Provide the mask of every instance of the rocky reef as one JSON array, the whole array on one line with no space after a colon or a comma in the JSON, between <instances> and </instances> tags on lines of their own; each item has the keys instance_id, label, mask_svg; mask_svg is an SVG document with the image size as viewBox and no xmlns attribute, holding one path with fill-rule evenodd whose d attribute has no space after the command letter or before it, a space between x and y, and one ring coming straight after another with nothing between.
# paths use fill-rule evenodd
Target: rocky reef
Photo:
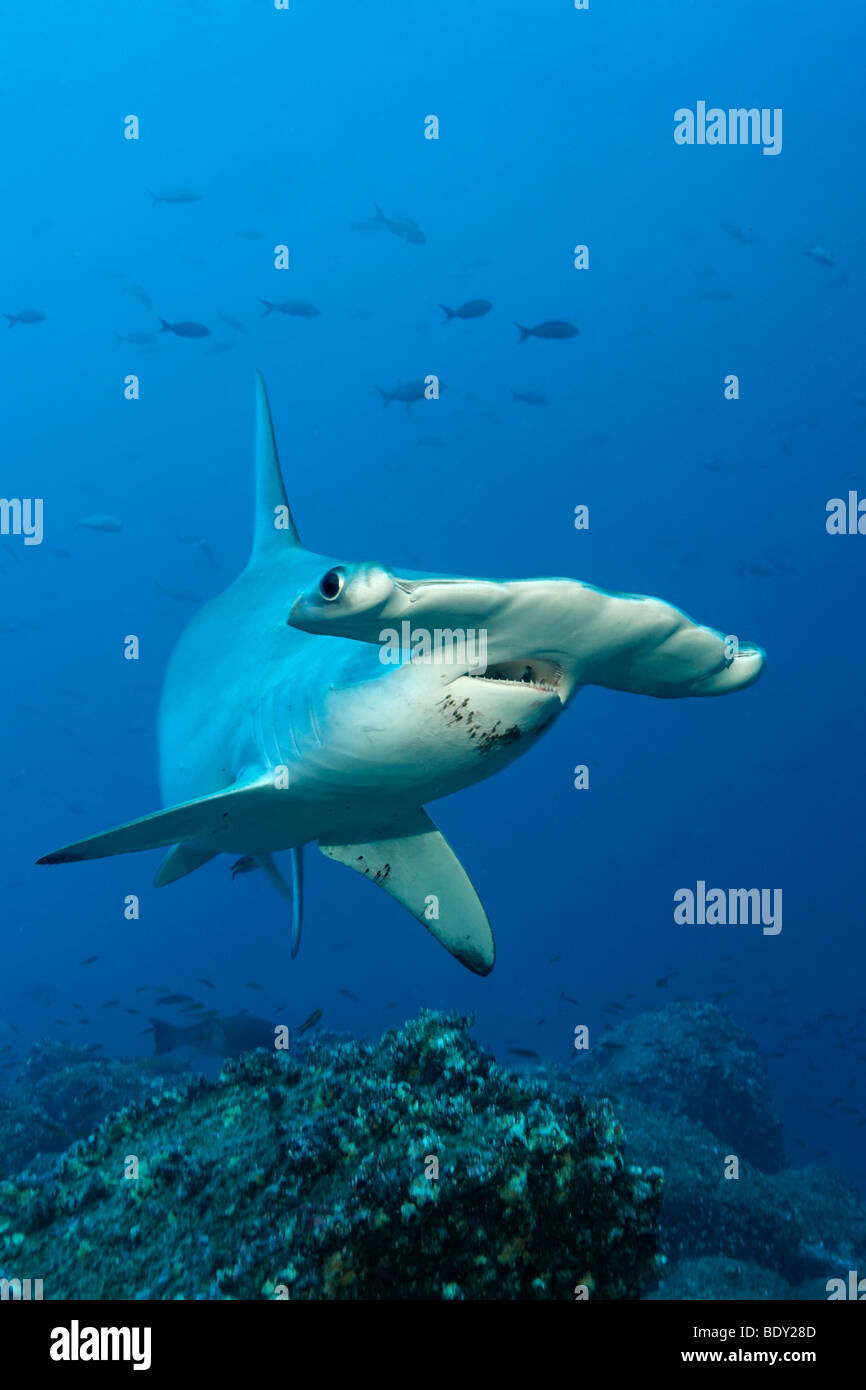
<instances>
[{"instance_id":1,"label":"rocky reef","mask_svg":"<svg viewBox=\"0 0 866 1390\"><path fill-rule=\"evenodd\" d=\"M43 1279L45 1299L572 1299L579 1284L595 1299L635 1299L654 1284L662 1175L623 1158L621 1128L607 1099L555 1095L541 1082L504 1070L471 1039L467 1018L427 1012L372 1044L325 1035L289 1053L255 1051L227 1064L218 1078L167 1082L109 1114L49 1167L35 1159L19 1176L0 1181L0 1277ZM88 1069L109 1066L90 1056ZM77 1063L64 1048L64 1066Z\"/></svg>"},{"instance_id":2,"label":"rocky reef","mask_svg":"<svg viewBox=\"0 0 866 1390\"><path fill-rule=\"evenodd\" d=\"M866 1268L866 1208L845 1181L823 1167L788 1168L765 1070L754 1044L718 1006L681 1002L625 1021L567 1068L526 1056L519 1073L502 1067L472 1040L468 1018L427 1012L371 1043L322 1032L284 1052L258 1050L226 1063L216 1080L185 1072L166 1075L169 1059L127 1061L60 1044L38 1044L0 1103L0 1279L43 1279L44 1298L185 1299L573 1299L580 1285L592 1299L826 1299L828 1279Z\"/></svg>"},{"instance_id":3,"label":"rocky reef","mask_svg":"<svg viewBox=\"0 0 866 1390\"><path fill-rule=\"evenodd\" d=\"M578 1055L570 1072L548 1077L549 1084L565 1097L573 1091L609 1098L624 1131L626 1162L661 1168L665 1175L660 1237L666 1267L654 1299L826 1298L826 1280L866 1266L866 1211L857 1193L837 1175L819 1166L787 1168L780 1126L773 1111L768 1080L755 1045L720 1007L683 1001L636 1017L609 1031L594 1050ZM730 1158L738 1159L736 1178Z\"/></svg>"}]
</instances>

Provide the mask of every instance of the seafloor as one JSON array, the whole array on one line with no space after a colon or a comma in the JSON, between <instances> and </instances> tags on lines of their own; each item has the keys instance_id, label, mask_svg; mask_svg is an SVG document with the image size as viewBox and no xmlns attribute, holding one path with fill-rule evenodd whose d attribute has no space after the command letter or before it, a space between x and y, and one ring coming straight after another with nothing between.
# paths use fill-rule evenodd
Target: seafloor
<instances>
[{"instance_id":1,"label":"seafloor","mask_svg":"<svg viewBox=\"0 0 866 1390\"><path fill-rule=\"evenodd\" d=\"M469 1019L427 1012L371 1043L324 1033L284 1054L259 1050L227 1063L215 1081L196 1073L164 1075L147 1062L107 1058L66 1045L39 1043L0 1099L0 1279L41 1280L44 1299L574 1299L824 1299L827 1280L866 1266L866 1209L846 1182L825 1168L788 1167L763 1065L753 1042L716 1006L682 1003L629 1020L568 1069L528 1059L519 1072L503 1068L471 1039Z\"/></svg>"}]
</instances>

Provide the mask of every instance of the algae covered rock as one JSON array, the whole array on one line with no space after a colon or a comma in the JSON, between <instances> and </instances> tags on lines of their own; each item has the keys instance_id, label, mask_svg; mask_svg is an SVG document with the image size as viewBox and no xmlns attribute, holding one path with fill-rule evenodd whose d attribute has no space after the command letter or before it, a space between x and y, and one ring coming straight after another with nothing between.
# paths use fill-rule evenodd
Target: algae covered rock
<instances>
[{"instance_id":1,"label":"algae covered rock","mask_svg":"<svg viewBox=\"0 0 866 1390\"><path fill-rule=\"evenodd\" d=\"M0 1183L0 1275L16 1278L17 1266L40 1269L46 1298L571 1299L580 1284L596 1299L637 1298L656 1278L655 1246L662 1176L623 1163L620 1128L606 1100L558 1099L543 1086L502 1069L472 1041L466 1018L427 1012L372 1044L325 1036L292 1053L253 1052L227 1065L214 1083L201 1078L113 1114L39 1180Z\"/></svg>"},{"instance_id":2,"label":"algae covered rock","mask_svg":"<svg viewBox=\"0 0 866 1390\"><path fill-rule=\"evenodd\" d=\"M0 1096L0 1177L11 1176L33 1162L64 1152L75 1140L87 1136L108 1113L136 1100L143 1100L165 1088L165 1079L140 1061L97 1056L90 1049L44 1040L34 1044L14 1081Z\"/></svg>"},{"instance_id":3,"label":"algae covered rock","mask_svg":"<svg viewBox=\"0 0 866 1390\"><path fill-rule=\"evenodd\" d=\"M712 1004L684 1001L642 1014L620 1026L589 1052L576 1054L574 1082L582 1091L594 1094L633 1097L661 1114L682 1115L697 1122L762 1171L773 1174L785 1166L781 1126L773 1110L768 1077L756 1043L721 1009Z\"/></svg>"}]
</instances>

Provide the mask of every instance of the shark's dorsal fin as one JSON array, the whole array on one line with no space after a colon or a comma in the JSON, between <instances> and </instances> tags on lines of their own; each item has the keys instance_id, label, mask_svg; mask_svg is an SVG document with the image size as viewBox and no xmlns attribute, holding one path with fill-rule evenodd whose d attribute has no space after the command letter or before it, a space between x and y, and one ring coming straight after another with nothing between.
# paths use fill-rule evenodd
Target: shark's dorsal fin
<instances>
[{"instance_id":1,"label":"shark's dorsal fin","mask_svg":"<svg viewBox=\"0 0 866 1390\"><path fill-rule=\"evenodd\" d=\"M260 559L276 548L302 545L288 504L279 463L271 414L264 380L260 370L256 375L255 463L255 522L253 560Z\"/></svg>"}]
</instances>

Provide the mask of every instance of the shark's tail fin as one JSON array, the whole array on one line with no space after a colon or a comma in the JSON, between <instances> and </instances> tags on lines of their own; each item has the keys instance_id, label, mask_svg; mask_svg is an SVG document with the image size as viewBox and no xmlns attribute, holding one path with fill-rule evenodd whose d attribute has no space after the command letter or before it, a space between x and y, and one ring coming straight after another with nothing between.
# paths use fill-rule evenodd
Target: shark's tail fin
<instances>
[{"instance_id":1,"label":"shark's tail fin","mask_svg":"<svg viewBox=\"0 0 866 1390\"><path fill-rule=\"evenodd\" d=\"M445 315L445 323L449 322L457 316L457 312L444 305L440 304L439 306Z\"/></svg>"},{"instance_id":2,"label":"shark's tail fin","mask_svg":"<svg viewBox=\"0 0 866 1390\"><path fill-rule=\"evenodd\" d=\"M381 209L378 205L374 205L375 207L376 216L375 220L378 222L386 222L387 220L384 214Z\"/></svg>"},{"instance_id":3,"label":"shark's tail fin","mask_svg":"<svg viewBox=\"0 0 866 1390\"><path fill-rule=\"evenodd\" d=\"M171 331L171 326L169 322L158 316L157 315L161 328L161 332Z\"/></svg>"},{"instance_id":4,"label":"shark's tail fin","mask_svg":"<svg viewBox=\"0 0 866 1390\"><path fill-rule=\"evenodd\" d=\"M164 201L160 197L148 189L147 191L151 197L152 201L152 206L156 206L160 201Z\"/></svg>"},{"instance_id":5,"label":"shark's tail fin","mask_svg":"<svg viewBox=\"0 0 866 1390\"><path fill-rule=\"evenodd\" d=\"M275 305L267 300L261 299L260 301L265 307L262 317L266 316L275 309Z\"/></svg>"},{"instance_id":6,"label":"shark's tail fin","mask_svg":"<svg viewBox=\"0 0 866 1390\"><path fill-rule=\"evenodd\" d=\"M386 408L390 403L393 398L391 394L386 391L382 388L377 387L375 388L382 397L383 404L383 408Z\"/></svg>"},{"instance_id":7,"label":"shark's tail fin","mask_svg":"<svg viewBox=\"0 0 866 1390\"><path fill-rule=\"evenodd\" d=\"M148 1020L152 1026L152 1030L154 1041L154 1053L158 1056L164 1055L183 1045L187 1037L187 1033L185 1029L160 1019L152 1018Z\"/></svg>"},{"instance_id":8,"label":"shark's tail fin","mask_svg":"<svg viewBox=\"0 0 866 1390\"><path fill-rule=\"evenodd\" d=\"M514 325L518 328L520 335L518 342L518 344L523 343L531 334L531 330L516 322Z\"/></svg>"},{"instance_id":9,"label":"shark's tail fin","mask_svg":"<svg viewBox=\"0 0 866 1390\"><path fill-rule=\"evenodd\" d=\"M8 321L10 328L14 326L18 320L17 321L17 316L9 314L2 314Z\"/></svg>"}]
</instances>

